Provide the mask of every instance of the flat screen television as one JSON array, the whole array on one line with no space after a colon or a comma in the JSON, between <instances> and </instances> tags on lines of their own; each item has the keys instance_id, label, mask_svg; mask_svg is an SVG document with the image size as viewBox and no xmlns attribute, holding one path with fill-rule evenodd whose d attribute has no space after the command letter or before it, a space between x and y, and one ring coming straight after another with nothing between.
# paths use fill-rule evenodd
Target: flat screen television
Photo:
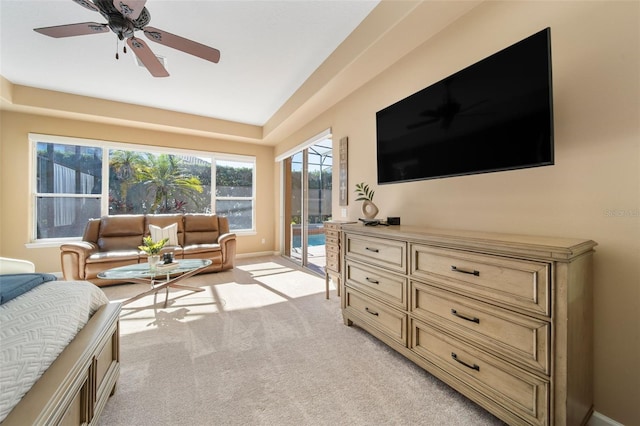
<instances>
[{"instance_id":1,"label":"flat screen television","mask_svg":"<svg viewBox=\"0 0 640 426\"><path fill-rule=\"evenodd\" d=\"M376 113L377 141L377 172L379 184L430 179L549 165L554 164L554 158L550 30L547 28L468 67Z\"/></svg>"}]
</instances>

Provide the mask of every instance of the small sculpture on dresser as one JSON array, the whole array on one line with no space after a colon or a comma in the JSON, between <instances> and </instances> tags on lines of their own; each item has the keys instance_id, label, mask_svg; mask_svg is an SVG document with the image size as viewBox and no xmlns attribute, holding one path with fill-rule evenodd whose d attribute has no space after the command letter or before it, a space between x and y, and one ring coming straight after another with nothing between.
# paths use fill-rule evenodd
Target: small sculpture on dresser
<instances>
[{"instance_id":1,"label":"small sculpture on dresser","mask_svg":"<svg viewBox=\"0 0 640 426\"><path fill-rule=\"evenodd\" d=\"M362 213L366 219L374 219L379 211L377 207L373 202L373 198L375 191L369 188L368 184L362 182L356 185L356 189L355 191L358 197L355 201L363 201L362 208Z\"/></svg>"}]
</instances>

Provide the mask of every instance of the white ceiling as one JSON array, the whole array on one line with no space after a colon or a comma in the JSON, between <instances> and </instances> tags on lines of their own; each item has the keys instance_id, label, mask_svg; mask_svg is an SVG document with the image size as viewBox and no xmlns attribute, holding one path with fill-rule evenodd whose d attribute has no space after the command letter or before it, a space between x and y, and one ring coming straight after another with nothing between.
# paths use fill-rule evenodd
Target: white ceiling
<instances>
[{"instance_id":1,"label":"white ceiling","mask_svg":"<svg viewBox=\"0 0 640 426\"><path fill-rule=\"evenodd\" d=\"M166 57L170 78L155 78L136 64L133 53L122 54L123 42L119 43L120 60L115 59L117 37L112 32L101 34L55 39L34 32L33 28L84 22L106 22L100 14L86 9L70 0L0 0L0 75L14 84L147 106L261 126L268 120L336 48L362 21L377 4L378 0L311 0L262 1L244 0L222 1L214 0L182 1L150 0L145 4L151 15L152 26L221 50L220 62L215 64L153 42L147 43L155 54ZM141 32L136 34L147 41Z\"/></svg>"}]
</instances>

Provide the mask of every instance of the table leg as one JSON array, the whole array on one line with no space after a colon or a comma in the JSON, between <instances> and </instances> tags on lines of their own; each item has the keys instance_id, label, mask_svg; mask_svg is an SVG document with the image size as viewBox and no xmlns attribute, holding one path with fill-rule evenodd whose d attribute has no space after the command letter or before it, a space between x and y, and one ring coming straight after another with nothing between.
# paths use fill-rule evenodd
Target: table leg
<instances>
[{"instance_id":1,"label":"table leg","mask_svg":"<svg viewBox=\"0 0 640 426\"><path fill-rule=\"evenodd\" d=\"M329 284L330 278L329 273L325 272L325 276L326 294L326 299L328 299L330 298L329 291L330 293Z\"/></svg>"},{"instance_id":2,"label":"table leg","mask_svg":"<svg viewBox=\"0 0 640 426\"><path fill-rule=\"evenodd\" d=\"M196 287L192 287L178 284L170 284L168 287L178 288L192 291L196 292L200 292L206 290L201 288Z\"/></svg>"},{"instance_id":3,"label":"table leg","mask_svg":"<svg viewBox=\"0 0 640 426\"><path fill-rule=\"evenodd\" d=\"M157 282L155 279L131 278L131 282L150 284L150 289L130 298L123 302L123 306L154 292L154 304L155 306L157 293L164 288L166 292L164 307L166 307L168 303L169 287L179 288L195 292L201 292L206 290L202 288L193 287L176 284L176 282L193 275L200 269L198 269L170 279L164 282Z\"/></svg>"}]
</instances>

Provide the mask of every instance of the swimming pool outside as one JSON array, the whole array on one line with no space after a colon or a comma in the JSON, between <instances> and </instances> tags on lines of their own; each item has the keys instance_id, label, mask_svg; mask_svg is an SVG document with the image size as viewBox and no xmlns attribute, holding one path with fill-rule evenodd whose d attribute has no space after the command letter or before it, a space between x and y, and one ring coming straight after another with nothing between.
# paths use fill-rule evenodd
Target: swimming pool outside
<instances>
[{"instance_id":1,"label":"swimming pool outside","mask_svg":"<svg viewBox=\"0 0 640 426\"><path fill-rule=\"evenodd\" d=\"M325 234L324 233L320 234L314 234L308 235L308 246L320 246L325 245ZM301 247L301 236L297 235L293 235L292 246L294 247Z\"/></svg>"}]
</instances>

